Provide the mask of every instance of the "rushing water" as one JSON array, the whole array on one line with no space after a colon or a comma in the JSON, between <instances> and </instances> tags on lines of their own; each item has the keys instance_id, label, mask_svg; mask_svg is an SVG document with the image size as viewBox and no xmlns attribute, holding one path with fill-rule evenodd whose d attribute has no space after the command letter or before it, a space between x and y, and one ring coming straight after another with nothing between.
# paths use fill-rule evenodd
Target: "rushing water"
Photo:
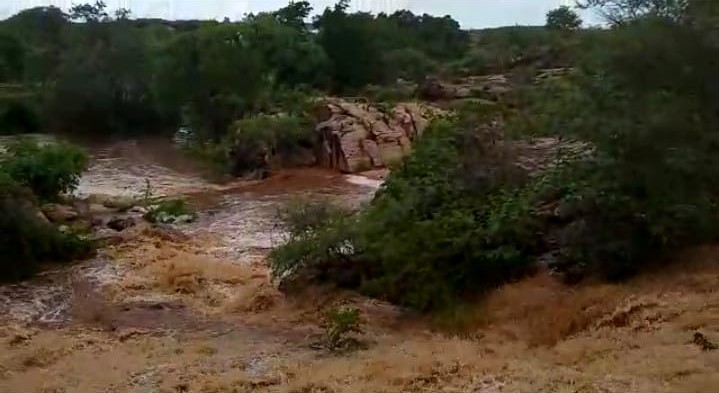
<instances>
[{"instance_id":1,"label":"rushing water","mask_svg":"<svg viewBox=\"0 0 719 393\"><path fill-rule=\"evenodd\" d=\"M236 181L224 184L215 184L203 178L195 163L173 148L169 142L156 140L127 140L113 143L88 145L92 160L89 169L82 177L76 193L80 198L95 194L115 196L139 196L149 189L155 195L185 196L198 211L198 220L193 223L176 227L189 235L208 235L217 239L214 246L206 250L209 254L238 263L252 262L263 259L268 250L283 239L283 232L278 228L277 209L287 200L298 197L309 198L330 198L354 207L368 200L381 182L360 176L344 175L318 168L307 168L280 172L264 181ZM0 313L20 322L40 322L44 323L67 322L73 286L80 282L101 286L117 279L122 273L113 261L98 257L81 263L44 272L34 279L24 283L0 286Z\"/></svg>"}]
</instances>

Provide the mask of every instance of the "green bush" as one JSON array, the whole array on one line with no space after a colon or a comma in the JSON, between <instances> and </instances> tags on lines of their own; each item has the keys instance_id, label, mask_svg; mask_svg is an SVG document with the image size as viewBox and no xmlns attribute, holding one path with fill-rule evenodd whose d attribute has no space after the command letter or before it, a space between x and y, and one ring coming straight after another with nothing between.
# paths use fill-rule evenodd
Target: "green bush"
<instances>
[{"instance_id":1,"label":"green bush","mask_svg":"<svg viewBox=\"0 0 719 393\"><path fill-rule=\"evenodd\" d=\"M283 231L288 232L288 241L283 245L272 250L269 257L270 265L274 276L283 280L282 288L290 291L310 282L333 282L343 286L356 287L359 282L358 266L354 262L354 252L352 240L356 229L354 217L347 211L325 201L302 201L298 200L290 203L278 212L284 223Z\"/></svg>"},{"instance_id":2,"label":"green bush","mask_svg":"<svg viewBox=\"0 0 719 393\"><path fill-rule=\"evenodd\" d=\"M352 333L361 333L359 309L345 306L335 308L329 311L326 316L325 337L325 343L328 349L335 351L349 348L357 344L357 341L347 336Z\"/></svg>"},{"instance_id":3,"label":"green bush","mask_svg":"<svg viewBox=\"0 0 719 393\"><path fill-rule=\"evenodd\" d=\"M143 217L150 222L159 222L164 223L175 222L180 218L186 219L190 221L195 219L195 215L189 205L184 199L176 198L160 200L157 204L151 205L148 212Z\"/></svg>"},{"instance_id":4,"label":"green bush","mask_svg":"<svg viewBox=\"0 0 719 393\"><path fill-rule=\"evenodd\" d=\"M375 104L386 103L392 103L410 101L415 97L416 86L414 83L406 82L399 82L392 85L367 85L360 93L361 96L366 98Z\"/></svg>"},{"instance_id":5,"label":"green bush","mask_svg":"<svg viewBox=\"0 0 719 393\"><path fill-rule=\"evenodd\" d=\"M286 230L292 235L296 236L321 229L329 223L338 218L345 216L349 214L346 210L329 201L321 199L317 200L299 198L292 200L278 210L278 214L280 221Z\"/></svg>"},{"instance_id":6,"label":"green bush","mask_svg":"<svg viewBox=\"0 0 719 393\"><path fill-rule=\"evenodd\" d=\"M258 115L236 121L224 143L229 149L230 171L234 174L242 174L249 171L258 170L267 170L271 165L280 166L293 163L302 160L303 155L312 155L317 142L317 138L310 124L300 115Z\"/></svg>"},{"instance_id":7,"label":"green bush","mask_svg":"<svg viewBox=\"0 0 719 393\"><path fill-rule=\"evenodd\" d=\"M605 42L588 57L551 104L536 106L543 121L535 122L552 130L562 130L567 137L588 142L592 149L591 155L571 161L559 168L551 178L565 223L557 238L560 249L558 266L563 269L597 273L611 279L624 278L648 266L662 264L668 252L715 239L719 234L719 190L716 180L719 175L719 163L716 152L719 141L717 133L719 94L710 87L719 82L716 65L712 59L719 55L719 45L697 25L667 18L646 17L614 27L604 38Z\"/></svg>"},{"instance_id":8,"label":"green bush","mask_svg":"<svg viewBox=\"0 0 719 393\"><path fill-rule=\"evenodd\" d=\"M438 68L437 64L421 51L414 48L404 48L392 50L382 55L382 60L387 70L387 80L394 81L399 78L410 81L421 82L428 76L436 72Z\"/></svg>"},{"instance_id":9,"label":"green bush","mask_svg":"<svg viewBox=\"0 0 719 393\"><path fill-rule=\"evenodd\" d=\"M466 296L477 295L501 283L525 274L533 265L533 254L539 243L539 224L533 208L535 191L532 185L522 185L504 165L508 157L493 153L492 141L470 137L481 131L471 125L489 121L484 116L472 116L452 121L435 121L415 147L413 154L400 166L393 171L371 205L357 216L346 216L312 223L307 231L291 237L288 243L273 250L270 258L275 275L308 275L318 281L342 281L341 286L353 285L368 294L422 310L437 309L449 306ZM485 161L466 160L482 150L486 150Z\"/></svg>"},{"instance_id":10,"label":"green bush","mask_svg":"<svg viewBox=\"0 0 719 393\"><path fill-rule=\"evenodd\" d=\"M79 148L66 143L50 143L42 145L29 139L23 139L7 145L7 153L0 157L0 171L4 172L21 186L29 188L42 201L49 201L56 200L60 194L73 191L78 185L81 173L87 168L88 156Z\"/></svg>"},{"instance_id":11,"label":"green bush","mask_svg":"<svg viewBox=\"0 0 719 393\"><path fill-rule=\"evenodd\" d=\"M39 269L39 263L66 262L89 256L94 248L90 242L73 234L66 234L59 231L53 226L39 216L39 211L33 202L33 195L26 189L22 187L5 173L0 171L0 233L4 234L0 238L0 281L12 281L28 278Z\"/></svg>"},{"instance_id":12,"label":"green bush","mask_svg":"<svg viewBox=\"0 0 719 393\"><path fill-rule=\"evenodd\" d=\"M532 252L539 241L537 220L533 210L533 189L522 185L507 164L513 158L495 153L492 139L474 138L481 131L471 124L482 124L488 121L487 117L471 115L451 122L437 121L428 129L410 157L390 175L380 193L362 217L357 247L371 272L362 289L373 295L386 298L395 302L421 309L435 309L448 306L467 295L477 295L501 283L526 273L533 265ZM474 160L474 156L482 156L483 160Z\"/></svg>"}]
</instances>

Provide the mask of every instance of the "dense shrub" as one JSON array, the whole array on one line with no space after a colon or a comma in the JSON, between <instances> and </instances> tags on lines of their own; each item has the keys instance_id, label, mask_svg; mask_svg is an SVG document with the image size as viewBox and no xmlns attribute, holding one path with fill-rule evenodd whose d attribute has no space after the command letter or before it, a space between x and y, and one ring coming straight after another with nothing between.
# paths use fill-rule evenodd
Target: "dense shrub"
<instances>
[{"instance_id":1,"label":"dense shrub","mask_svg":"<svg viewBox=\"0 0 719 393\"><path fill-rule=\"evenodd\" d=\"M514 175L510 163L512 158L494 151L500 148L491 140L471 137L482 132L474 125L490 121L485 116L469 116L466 124L460 119L453 122L436 122L425 134L410 158L392 173L373 203L362 216L358 246L371 271L370 278L362 286L366 292L421 309L445 307L465 295L476 295L496 285L525 273L532 265L531 252L538 242L537 224L532 209L532 188L525 189ZM483 155L481 162L466 158Z\"/></svg>"},{"instance_id":2,"label":"dense shrub","mask_svg":"<svg viewBox=\"0 0 719 393\"><path fill-rule=\"evenodd\" d=\"M559 135L583 142L580 153L564 157L542 176L526 176L513 165L516 159L500 130L508 113L480 116L466 111L453 121L436 121L414 147L413 154L393 171L369 207L344 226L332 223L309 231L310 236L295 237L272 254L283 257L286 266L327 266L338 258L362 270L358 288L372 295L421 309L435 309L456 303L465 296L480 293L526 272L540 255L556 256L553 266L573 272L596 273L611 279L629 276L650 265L661 264L668 252L719 237L719 162L717 157L719 116L718 71L719 41L714 30L717 9L704 2L604 2L600 4L649 4L645 14L639 12L606 31L592 35L591 43L572 55L581 62L570 76L530 88L528 95L518 96L518 116L511 116L510 130L522 134ZM564 60L549 53L512 29L499 32L511 45L494 70L521 65L561 64ZM545 31L547 39L564 39L568 34ZM526 47L540 50L518 57ZM673 7L655 8L664 3ZM527 106L525 98L535 101Z\"/></svg>"},{"instance_id":3,"label":"dense shrub","mask_svg":"<svg viewBox=\"0 0 719 393\"><path fill-rule=\"evenodd\" d=\"M236 120L221 141L207 140L191 131L182 137L182 146L208 165L215 174L239 176L253 174L259 178L264 178L271 168L293 165L302 165L314 163L315 150L318 143L318 136L314 133L311 123L304 117L304 112L292 113L278 112L274 114L260 114ZM268 104L267 111L276 111L296 103L295 111L307 105L306 95L300 93L294 94L288 92L275 106Z\"/></svg>"},{"instance_id":4,"label":"dense shrub","mask_svg":"<svg viewBox=\"0 0 719 393\"><path fill-rule=\"evenodd\" d=\"M550 127L565 131L568 136L589 142L593 147L592 157L566 165L557 178L563 207L574 220L561 238L564 264L585 266L611 278L626 277L672 250L712 239L719 234L718 188L715 180L719 174L716 148L719 144L717 105L719 101L717 90L710 87L718 85L716 58L719 53L719 44L695 25L666 18L646 17L614 28L607 37L606 45L583 65L557 104L543 110L550 112Z\"/></svg>"},{"instance_id":5,"label":"dense shrub","mask_svg":"<svg viewBox=\"0 0 719 393\"><path fill-rule=\"evenodd\" d=\"M60 194L73 191L78 184L81 173L86 168L88 161L87 155L79 148L66 143L50 143L42 145L29 139L23 139L12 143L7 146L7 152L4 156L0 156L0 171L4 172L21 186L29 188L42 201L56 200Z\"/></svg>"},{"instance_id":6,"label":"dense shrub","mask_svg":"<svg viewBox=\"0 0 719 393\"><path fill-rule=\"evenodd\" d=\"M355 218L347 211L326 201L317 201L295 200L278 211L283 224L282 231L287 233L287 243L272 250L269 260L274 276L283 279L283 289L292 290L311 282L332 281L340 285L356 287L359 283L357 266L353 246L356 228Z\"/></svg>"},{"instance_id":7,"label":"dense shrub","mask_svg":"<svg viewBox=\"0 0 719 393\"><path fill-rule=\"evenodd\" d=\"M332 281L341 277L342 285L353 284L366 293L420 309L435 309L447 306L467 295L477 295L505 281L526 273L532 266L532 254L539 241L537 222L532 206L534 190L525 186L512 175L512 170L503 163L509 157L492 153L493 142L469 137L480 131L472 125L488 121L485 116L471 116L465 121L437 121L427 130L410 157L391 174L371 205L357 216L346 216L311 225L311 229L291 238L287 244L274 250L271 256L273 270L279 275L316 270L314 278ZM475 154L482 148L488 153L482 163L464 159L471 152ZM339 264L344 269L326 269ZM487 143L484 148L474 143Z\"/></svg>"},{"instance_id":8,"label":"dense shrub","mask_svg":"<svg viewBox=\"0 0 719 393\"><path fill-rule=\"evenodd\" d=\"M382 58L387 75L387 80L391 82L399 78L410 81L420 82L437 71L438 66L433 60L417 49L409 48L403 48L390 51L384 53Z\"/></svg>"},{"instance_id":9,"label":"dense shrub","mask_svg":"<svg viewBox=\"0 0 719 393\"><path fill-rule=\"evenodd\" d=\"M278 210L278 217L283 229L291 235L298 236L308 232L312 232L321 229L331 222L349 214L347 210L327 200L296 199L290 201Z\"/></svg>"},{"instance_id":10,"label":"dense shrub","mask_svg":"<svg viewBox=\"0 0 719 393\"><path fill-rule=\"evenodd\" d=\"M277 114L279 115L259 115L239 120L233 126L224 143L229 149L231 168L232 174L241 174L254 170L267 170L271 165L278 166L302 161L304 157L313 156L313 150L316 145L316 136L311 126L302 116Z\"/></svg>"},{"instance_id":11,"label":"dense shrub","mask_svg":"<svg viewBox=\"0 0 719 393\"><path fill-rule=\"evenodd\" d=\"M33 202L34 197L30 191L22 187L6 173L0 171L0 234L0 281L11 281L27 278L37 271L40 263L51 262L65 262L88 256L92 251L92 243L73 234L62 233L48 222L39 216L39 211L35 206Z\"/></svg>"}]
</instances>

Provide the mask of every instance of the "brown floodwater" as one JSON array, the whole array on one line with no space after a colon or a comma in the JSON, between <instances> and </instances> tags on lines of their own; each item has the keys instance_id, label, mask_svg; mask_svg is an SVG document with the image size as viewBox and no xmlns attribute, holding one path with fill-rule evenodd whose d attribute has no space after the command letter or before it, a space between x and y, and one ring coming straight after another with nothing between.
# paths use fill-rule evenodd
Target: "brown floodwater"
<instances>
[{"instance_id":1,"label":"brown floodwater","mask_svg":"<svg viewBox=\"0 0 719 393\"><path fill-rule=\"evenodd\" d=\"M255 263L262 260L271 248L284 240L284 234L279 225L277 211L282 204L294 198L328 198L354 207L369 200L381 182L360 176L344 175L324 168L304 168L283 170L262 181L235 180L219 183L208 180L200 164L172 145L171 141L160 138L146 138L109 141L72 141L83 145L91 154L90 167L81 179L75 194L82 199L91 195L140 196L149 190L155 196L185 197L197 212L197 220L193 223L174 226L180 231L193 237L210 237L214 240L205 247L207 254L240 264ZM67 323L72 317L71 309L73 287L90 285L97 288L117 282L123 275L123 269L102 252L95 258L72 265L46 270L33 279L19 284L0 285L0 313L18 321L45 324Z\"/></svg>"}]
</instances>

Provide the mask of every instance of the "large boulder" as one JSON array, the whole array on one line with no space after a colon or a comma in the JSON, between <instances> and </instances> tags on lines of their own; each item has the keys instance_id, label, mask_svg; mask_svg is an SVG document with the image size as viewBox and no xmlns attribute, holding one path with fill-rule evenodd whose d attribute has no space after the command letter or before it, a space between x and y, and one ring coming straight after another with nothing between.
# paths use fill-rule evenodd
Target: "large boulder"
<instances>
[{"instance_id":1,"label":"large boulder","mask_svg":"<svg viewBox=\"0 0 719 393\"><path fill-rule=\"evenodd\" d=\"M320 103L315 113L318 121L316 128L322 139L322 149L320 153L320 161L325 165L345 172L352 173L374 168L381 168L399 161L411 151L411 142L422 134L432 118L441 115L444 111L433 107L416 103L400 103L389 109L384 109L368 103L346 101L341 99L328 99Z\"/></svg>"}]
</instances>

